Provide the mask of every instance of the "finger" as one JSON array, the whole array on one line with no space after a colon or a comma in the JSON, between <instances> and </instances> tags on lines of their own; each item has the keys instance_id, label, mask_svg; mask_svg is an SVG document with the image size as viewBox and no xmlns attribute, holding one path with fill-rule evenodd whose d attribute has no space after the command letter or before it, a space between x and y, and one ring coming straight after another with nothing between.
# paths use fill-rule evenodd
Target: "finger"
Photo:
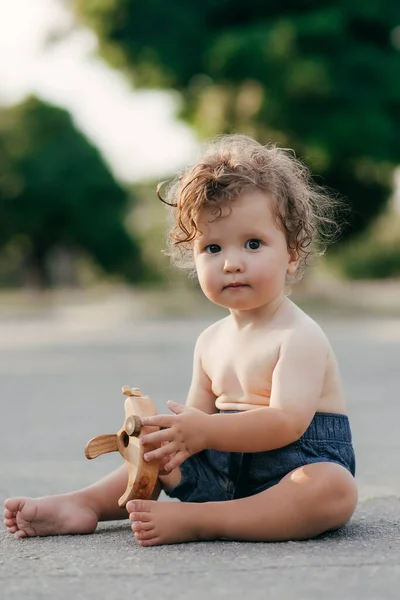
<instances>
[{"instance_id":1,"label":"finger","mask_svg":"<svg viewBox=\"0 0 400 600\"><path fill-rule=\"evenodd\" d=\"M148 462L152 460L160 459L173 453L176 452L176 448L175 443L171 442L170 443L151 451L144 454L144 460Z\"/></svg>"},{"instance_id":2,"label":"finger","mask_svg":"<svg viewBox=\"0 0 400 600\"><path fill-rule=\"evenodd\" d=\"M173 422L175 417L172 415L155 415L151 416L141 417L141 421L142 425L147 425L163 427L170 427Z\"/></svg>"},{"instance_id":3,"label":"finger","mask_svg":"<svg viewBox=\"0 0 400 600\"><path fill-rule=\"evenodd\" d=\"M160 460L159 469L163 469L165 466L171 459L173 455L166 455L168 456L163 456Z\"/></svg>"},{"instance_id":4,"label":"finger","mask_svg":"<svg viewBox=\"0 0 400 600\"><path fill-rule=\"evenodd\" d=\"M171 469L167 469L165 468L166 466L170 461L173 455L169 455L164 457L159 461L159 469L158 474L161 475L168 475Z\"/></svg>"},{"instance_id":5,"label":"finger","mask_svg":"<svg viewBox=\"0 0 400 600\"><path fill-rule=\"evenodd\" d=\"M169 409L176 414L179 414L185 411L188 407L171 400L168 400L167 403Z\"/></svg>"},{"instance_id":6,"label":"finger","mask_svg":"<svg viewBox=\"0 0 400 600\"><path fill-rule=\"evenodd\" d=\"M168 444L174 436L173 435L171 428L166 428L168 429L163 429L158 431L147 434L141 437L140 440L142 445L152 445L156 446Z\"/></svg>"},{"instance_id":7,"label":"finger","mask_svg":"<svg viewBox=\"0 0 400 600\"><path fill-rule=\"evenodd\" d=\"M188 454L183 452L180 452L175 454L175 455L170 457L170 459L164 467L164 470L169 472L178 467L187 459L189 455Z\"/></svg>"}]
</instances>

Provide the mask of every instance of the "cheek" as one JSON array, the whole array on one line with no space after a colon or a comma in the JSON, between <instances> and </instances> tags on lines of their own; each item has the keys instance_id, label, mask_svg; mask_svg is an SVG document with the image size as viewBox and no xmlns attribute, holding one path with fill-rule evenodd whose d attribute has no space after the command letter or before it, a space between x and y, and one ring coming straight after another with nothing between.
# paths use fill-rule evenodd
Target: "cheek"
<instances>
[{"instance_id":1,"label":"cheek","mask_svg":"<svg viewBox=\"0 0 400 600\"><path fill-rule=\"evenodd\" d=\"M220 292L221 282L220 278L218 275L218 269L215 269L215 264L208 261L204 261L198 266L197 273L199 283L202 290L205 295L211 300L215 300Z\"/></svg>"},{"instance_id":2,"label":"cheek","mask_svg":"<svg viewBox=\"0 0 400 600\"><path fill-rule=\"evenodd\" d=\"M203 288L209 285L212 281L212 271L208 262L204 256L199 256L195 261L195 265L198 279L201 286Z\"/></svg>"},{"instance_id":3,"label":"cheek","mask_svg":"<svg viewBox=\"0 0 400 600\"><path fill-rule=\"evenodd\" d=\"M266 283L279 279L285 280L288 265L288 261L283 253L272 253L267 257L260 257L260 260L253 264L253 274L261 279L264 279Z\"/></svg>"}]
</instances>

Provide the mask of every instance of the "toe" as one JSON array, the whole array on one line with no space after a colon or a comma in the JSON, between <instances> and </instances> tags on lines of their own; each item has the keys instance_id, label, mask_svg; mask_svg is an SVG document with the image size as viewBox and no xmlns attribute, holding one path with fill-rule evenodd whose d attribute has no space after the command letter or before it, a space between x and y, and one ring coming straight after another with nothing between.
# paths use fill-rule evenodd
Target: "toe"
<instances>
[{"instance_id":1,"label":"toe","mask_svg":"<svg viewBox=\"0 0 400 600\"><path fill-rule=\"evenodd\" d=\"M7 527L11 527L16 525L15 520L16 519L10 518L5 518L4 521L4 525Z\"/></svg>"},{"instance_id":2,"label":"toe","mask_svg":"<svg viewBox=\"0 0 400 600\"><path fill-rule=\"evenodd\" d=\"M127 504L126 509L127 507L128 512L134 512L141 511L141 500L137 499L132 501L131 501Z\"/></svg>"},{"instance_id":3,"label":"toe","mask_svg":"<svg viewBox=\"0 0 400 600\"><path fill-rule=\"evenodd\" d=\"M153 529L154 529L154 524L150 522L145 522L137 521L133 523L131 527L134 532L143 531L149 531Z\"/></svg>"},{"instance_id":4,"label":"toe","mask_svg":"<svg viewBox=\"0 0 400 600\"><path fill-rule=\"evenodd\" d=\"M27 537L27 535L24 531L20 530L17 530L15 533L16 537L20 539L25 538L23 537Z\"/></svg>"},{"instance_id":5,"label":"toe","mask_svg":"<svg viewBox=\"0 0 400 600\"><path fill-rule=\"evenodd\" d=\"M155 537L154 538L145 540L137 540L137 543L142 547L146 547L158 545L162 544L162 543L160 539L161 538Z\"/></svg>"},{"instance_id":6,"label":"toe","mask_svg":"<svg viewBox=\"0 0 400 600\"><path fill-rule=\"evenodd\" d=\"M14 514L19 510L22 499L18 498L9 498L4 501L4 505L5 509Z\"/></svg>"},{"instance_id":7,"label":"toe","mask_svg":"<svg viewBox=\"0 0 400 600\"><path fill-rule=\"evenodd\" d=\"M8 533L13 534L17 532L18 530L17 526L15 525L11 526L7 526L7 529Z\"/></svg>"},{"instance_id":8,"label":"toe","mask_svg":"<svg viewBox=\"0 0 400 600\"><path fill-rule=\"evenodd\" d=\"M135 536L136 540L140 541L145 540L150 540L155 538L157 536L156 535L153 530L150 531L141 531L135 532Z\"/></svg>"},{"instance_id":9,"label":"toe","mask_svg":"<svg viewBox=\"0 0 400 600\"><path fill-rule=\"evenodd\" d=\"M126 508L129 512L150 512L151 502L152 501L148 501L137 499L134 500L129 502L128 501Z\"/></svg>"},{"instance_id":10,"label":"toe","mask_svg":"<svg viewBox=\"0 0 400 600\"><path fill-rule=\"evenodd\" d=\"M147 512L138 512L134 511L136 512L131 512L129 516L130 521L137 522L135 521L146 522L150 522L152 518L151 514Z\"/></svg>"}]
</instances>

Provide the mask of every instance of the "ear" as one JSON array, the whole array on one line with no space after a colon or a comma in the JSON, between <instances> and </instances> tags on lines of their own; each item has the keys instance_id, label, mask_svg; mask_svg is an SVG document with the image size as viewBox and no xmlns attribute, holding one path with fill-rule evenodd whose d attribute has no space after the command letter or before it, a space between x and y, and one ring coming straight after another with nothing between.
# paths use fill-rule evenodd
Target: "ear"
<instances>
[{"instance_id":1,"label":"ear","mask_svg":"<svg viewBox=\"0 0 400 600\"><path fill-rule=\"evenodd\" d=\"M289 275L293 275L296 271L298 267L300 259L300 257L296 249L290 248L289 249L289 260L287 270L287 274Z\"/></svg>"}]
</instances>

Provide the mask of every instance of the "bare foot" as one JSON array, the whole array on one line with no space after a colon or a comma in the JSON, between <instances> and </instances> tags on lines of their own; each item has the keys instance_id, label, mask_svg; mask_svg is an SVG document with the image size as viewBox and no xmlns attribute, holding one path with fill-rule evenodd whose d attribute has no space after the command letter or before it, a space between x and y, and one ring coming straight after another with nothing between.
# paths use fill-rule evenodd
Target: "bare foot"
<instances>
[{"instance_id":1,"label":"bare foot","mask_svg":"<svg viewBox=\"0 0 400 600\"><path fill-rule=\"evenodd\" d=\"M202 507L195 503L174 503L143 500L132 500L125 506L130 514L129 518L132 523L131 527L136 539L141 546L147 546L178 543L206 539L215 539L213 535L206 533L207 526L202 519Z\"/></svg>"},{"instance_id":2,"label":"bare foot","mask_svg":"<svg viewBox=\"0 0 400 600\"><path fill-rule=\"evenodd\" d=\"M4 501L4 524L9 532L19 538L27 537L69 534L85 534L92 533L96 528L98 520L97 515L93 509L84 505L70 494L38 498L12 498Z\"/></svg>"}]
</instances>

